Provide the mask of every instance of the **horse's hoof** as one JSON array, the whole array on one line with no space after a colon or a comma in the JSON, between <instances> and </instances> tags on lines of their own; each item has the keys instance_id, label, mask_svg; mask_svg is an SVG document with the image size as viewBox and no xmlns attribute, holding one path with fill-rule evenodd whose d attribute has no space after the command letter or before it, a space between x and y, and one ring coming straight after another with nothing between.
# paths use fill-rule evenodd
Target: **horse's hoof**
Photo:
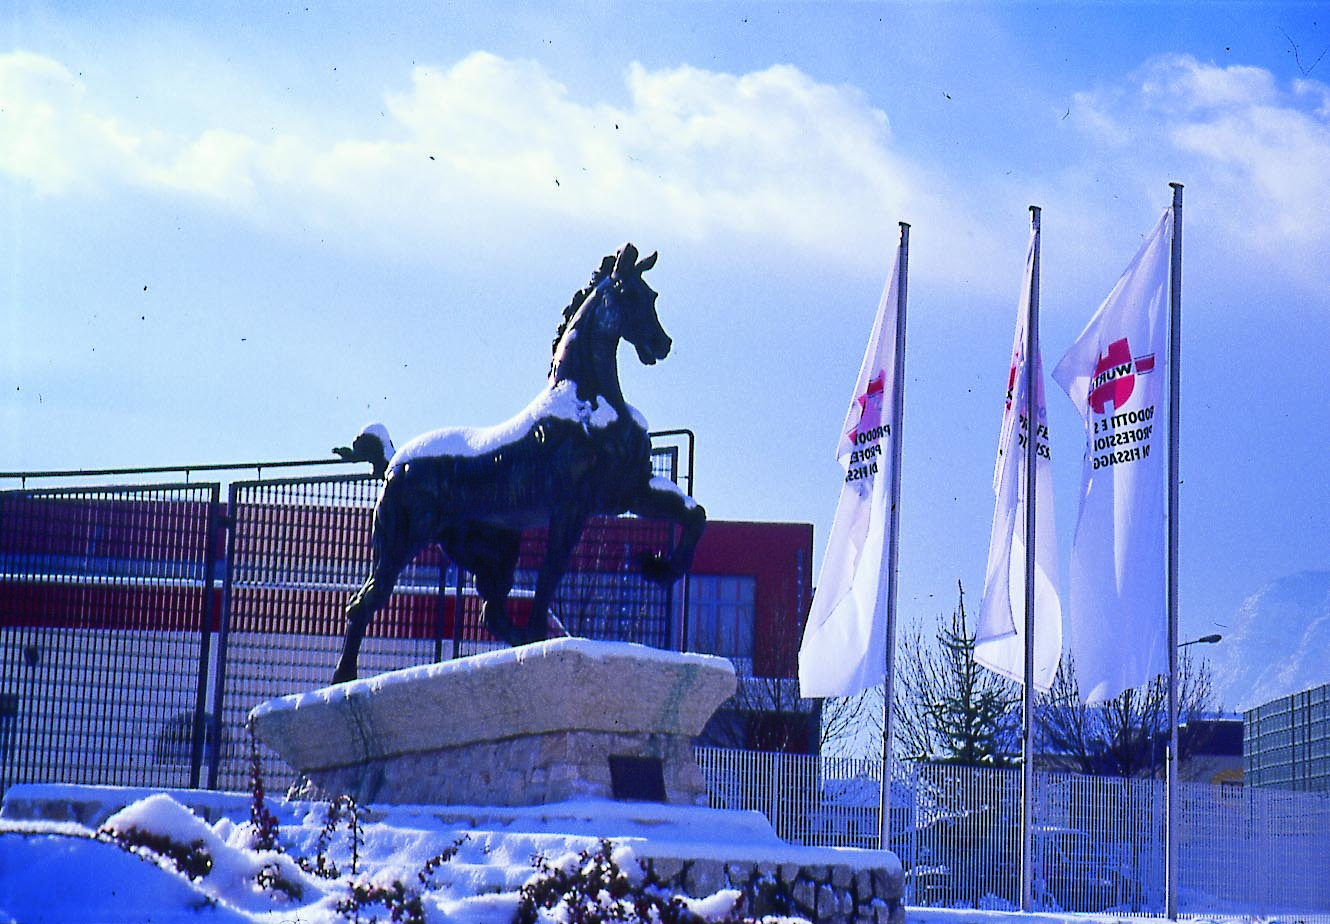
<instances>
[{"instance_id":1,"label":"horse's hoof","mask_svg":"<svg viewBox=\"0 0 1330 924\"><path fill-rule=\"evenodd\" d=\"M643 578L650 582L664 586L668 586L678 579L681 575L673 566L667 556L657 553L641 553L638 557L639 564Z\"/></svg>"},{"instance_id":2,"label":"horse's hoof","mask_svg":"<svg viewBox=\"0 0 1330 924\"><path fill-rule=\"evenodd\" d=\"M348 670L340 667L334 672L332 684L335 685L357 680L357 671L353 668Z\"/></svg>"}]
</instances>

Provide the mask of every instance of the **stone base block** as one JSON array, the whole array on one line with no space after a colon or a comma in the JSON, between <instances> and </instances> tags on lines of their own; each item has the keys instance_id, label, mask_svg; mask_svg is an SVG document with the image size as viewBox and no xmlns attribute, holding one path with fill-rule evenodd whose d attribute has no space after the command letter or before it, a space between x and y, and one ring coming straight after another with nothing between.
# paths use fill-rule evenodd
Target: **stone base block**
<instances>
[{"instance_id":1,"label":"stone base block","mask_svg":"<svg viewBox=\"0 0 1330 924\"><path fill-rule=\"evenodd\" d=\"M609 758L628 755L660 763L665 800L671 804L707 804L706 784L694 760L690 740L676 736L617 734L569 730L435 750L411 752L346 766L308 769L301 772L322 795L351 794L361 801L395 804L485 805L506 806L533 805L592 798L615 798Z\"/></svg>"},{"instance_id":2,"label":"stone base block","mask_svg":"<svg viewBox=\"0 0 1330 924\"><path fill-rule=\"evenodd\" d=\"M664 652L636 645L567 638L401 671L260 704L248 717L255 734L325 795L349 794L366 803L517 806L624 795L623 767L611 759L632 757L629 767L670 804L706 804L706 785L694 760L691 740L735 689L735 676L730 662L710 656Z\"/></svg>"}]
</instances>

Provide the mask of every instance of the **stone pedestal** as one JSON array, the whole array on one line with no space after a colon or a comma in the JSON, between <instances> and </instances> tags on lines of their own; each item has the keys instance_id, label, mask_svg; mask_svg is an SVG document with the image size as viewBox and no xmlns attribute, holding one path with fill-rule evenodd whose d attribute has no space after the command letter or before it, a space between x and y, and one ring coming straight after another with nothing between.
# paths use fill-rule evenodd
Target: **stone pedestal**
<instances>
[{"instance_id":1,"label":"stone pedestal","mask_svg":"<svg viewBox=\"0 0 1330 924\"><path fill-rule=\"evenodd\" d=\"M675 804L706 805L706 785L694 760L691 740L736 687L734 668L724 659L702 655L670 653L631 644L564 638L391 673L263 703L250 712L249 722L256 735L328 796L347 793L364 803L519 806L592 798L655 798Z\"/></svg>"}]
</instances>

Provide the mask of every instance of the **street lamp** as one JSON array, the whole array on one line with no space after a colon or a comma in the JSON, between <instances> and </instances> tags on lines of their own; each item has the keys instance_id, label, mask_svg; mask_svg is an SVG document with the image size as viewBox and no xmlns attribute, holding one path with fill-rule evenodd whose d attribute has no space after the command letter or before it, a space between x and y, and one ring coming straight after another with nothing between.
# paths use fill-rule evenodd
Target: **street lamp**
<instances>
[{"instance_id":1,"label":"street lamp","mask_svg":"<svg viewBox=\"0 0 1330 924\"><path fill-rule=\"evenodd\" d=\"M1222 640L1222 634L1210 634L1178 644L1178 650L1196 644L1216 644ZM1162 736L1156 736L1155 741L1155 748L1153 756L1153 762L1156 767L1160 765L1157 748L1162 742ZM1171 729L1169 739L1171 748L1175 753L1178 746L1177 741L1171 736L1177 730L1175 726ZM1170 716L1175 715L1176 705L1170 705ZM1171 703L1175 693L1170 693Z\"/></svg>"}]
</instances>

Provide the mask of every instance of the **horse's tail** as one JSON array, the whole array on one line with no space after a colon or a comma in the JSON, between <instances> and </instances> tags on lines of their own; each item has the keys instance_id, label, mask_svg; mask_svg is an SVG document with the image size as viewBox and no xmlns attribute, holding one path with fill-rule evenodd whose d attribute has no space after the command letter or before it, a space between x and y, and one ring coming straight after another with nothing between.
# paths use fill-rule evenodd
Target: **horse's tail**
<instances>
[{"instance_id":1,"label":"horse's tail","mask_svg":"<svg viewBox=\"0 0 1330 924\"><path fill-rule=\"evenodd\" d=\"M366 461L371 464L375 477L383 478L395 450L386 428L383 424L377 422L366 425L353 441L351 447L336 447L332 451L344 460L352 462Z\"/></svg>"}]
</instances>

